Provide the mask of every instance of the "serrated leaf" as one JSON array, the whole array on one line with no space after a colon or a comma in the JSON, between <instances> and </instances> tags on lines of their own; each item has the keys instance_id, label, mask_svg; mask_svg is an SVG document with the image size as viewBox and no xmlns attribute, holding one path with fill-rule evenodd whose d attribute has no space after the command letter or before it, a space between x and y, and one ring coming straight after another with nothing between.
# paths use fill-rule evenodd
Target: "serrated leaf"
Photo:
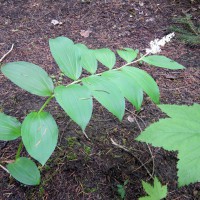
<instances>
[{"instance_id":1,"label":"serrated leaf","mask_svg":"<svg viewBox=\"0 0 200 200\"><path fill-rule=\"evenodd\" d=\"M129 63L133 61L137 56L139 51L138 50L134 50L130 48L125 48L122 50L117 50L118 55L123 59Z\"/></svg>"},{"instance_id":2,"label":"serrated leaf","mask_svg":"<svg viewBox=\"0 0 200 200\"><path fill-rule=\"evenodd\" d=\"M7 115L3 113L0 113L0 140L7 141L17 139L19 136L20 138L21 132L21 123L15 118Z\"/></svg>"},{"instance_id":3,"label":"serrated leaf","mask_svg":"<svg viewBox=\"0 0 200 200\"><path fill-rule=\"evenodd\" d=\"M86 86L76 85L70 85L66 87L62 86L58 86L55 90L55 96L57 101L65 111L72 119L74 121L81 127L83 131L84 131L87 125L88 124L92 114L93 105L92 101L92 97L91 93Z\"/></svg>"},{"instance_id":4,"label":"serrated leaf","mask_svg":"<svg viewBox=\"0 0 200 200\"><path fill-rule=\"evenodd\" d=\"M112 69L116 62L116 58L115 54L109 49L107 48L103 48L101 49L97 49L93 50L94 53L97 60L104 65L110 69Z\"/></svg>"},{"instance_id":5,"label":"serrated leaf","mask_svg":"<svg viewBox=\"0 0 200 200\"><path fill-rule=\"evenodd\" d=\"M178 63L173 60L170 59L164 56L160 55L150 55L152 56L147 56L142 59L145 62L151 65L158 67L170 69L174 70L179 69L184 69L185 67Z\"/></svg>"},{"instance_id":6,"label":"serrated leaf","mask_svg":"<svg viewBox=\"0 0 200 200\"><path fill-rule=\"evenodd\" d=\"M199 108L199 104L195 104L192 106L183 105L181 106L169 105L165 104L167 105L158 105L159 108L170 117L172 118L176 118L188 120L197 121L200 119L200 112L196 112ZM194 114L195 112L195 116Z\"/></svg>"},{"instance_id":7,"label":"serrated leaf","mask_svg":"<svg viewBox=\"0 0 200 200\"><path fill-rule=\"evenodd\" d=\"M151 144L157 147L162 147L167 150L174 151L178 151L178 156L179 160L177 165L178 167L178 178L179 186L187 185L195 182L200 181L200 148L199 144L200 138L200 104L195 104L192 106L164 105L159 106L161 110L171 117L171 118L162 119L155 123L150 126L137 137L136 140L146 142Z\"/></svg>"},{"instance_id":8,"label":"serrated leaf","mask_svg":"<svg viewBox=\"0 0 200 200\"><path fill-rule=\"evenodd\" d=\"M77 80L80 76L82 71L81 62L81 55L78 47L69 39L65 37L57 37L57 38L49 40L50 49L53 57L61 70L65 75L74 80Z\"/></svg>"},{"instance_id":9,"label":"serrated leaf","mask_svg":"<svg viewBox=\"0 0 200 200\"><path fill-rule=\"evenodd\" d=\"M162 186L158 179L157 178L156 176L154 179L154 185L152 186L148 183L144 181L142 181L142 184L144 189L149 196L147 196L139 198L139 200L160 200L166 197L167 195L167 186Z\"/></svg>"},{"instance_id":10,"label":"serrated leaf","mask_svg":"<svg viewBox=\"0 0 200 200\"><path fill-rule=\"evenodd\" d=\"M49 113L45 112L39 112L41 113L33 112L32 112L28 115L27 115L22 124L21 132L23 143L27 151L32 157L38 161L43 165L44 165L53 152L56 146L58 137L58 128L56 123L53 117Z\"/></svg>"},{"instance_id":11,"label":"serrated leaf","mask_svg":"<svg viewBox=\"0 0 200 200\"><path fill-rule=\"evenodd\" d=\"M158 86L154 79L146 72L140 69L133 67L132 67L126 66L128 67L124 67L120 70L130 76L145 92L151 99L154 103L159 104L159 96L160 98L159 90Z\"/></svg>"},{"instance_id":12,"label":"serrated leaf","mask_svg":"<svg viewBox=\"0 0 200 200\"><path fill-rule=\"evenodd\" d=\"M33 94L41 96L51 96L53 92L54 88L52 80L44 70L40 67L34 64L27 62L20 61L18 62L13 62L5 64L1 69L2 73L9 79L18 86L27 91Z\"/></svg>"},{"instance_id":13,"label":"serrated leaf","mask_svg":"<svg viewBox=\"0 0 200 200\"><path fill-rule=\"evenodd\" d=\"M119 89L112 83L107 79L103 77L95 76L90 76L90 77L82 79L83 84L88 87L94 97L98 101L107 109L120 120L122 120L124 114L125 108L125 102L124 98L121 93Z\"/></svg>"},{"instance_id":14,"label":"serrated leaf","mask_svg":"<svg viewBox=\"0 0 200 200\"><path fill-rule=\"evenodd\" d=\"M141 106L143 99L143 91L141 87L133 80L133 78L126 74L121 71L117 71L109 70L111 71L104 72L102 75L102 76L107 78L108 79L118 87L125 98L134 105L136 109L138 110L142 107Z\"/></svg>"},{"instance_id":15,"label":"serrated leaf","mask_svg":"<svg viewBox=\"0 0 200 200\"><path fill-rule=\"evenodd\" d=\"M40 173L36 165L33 161L29 159L24 157L19 157L21 158L16 159L16 161L7 165L8 170L13 177L20 182L27 185L39 185L40 181Z\"/></svg>"}]
</instances>

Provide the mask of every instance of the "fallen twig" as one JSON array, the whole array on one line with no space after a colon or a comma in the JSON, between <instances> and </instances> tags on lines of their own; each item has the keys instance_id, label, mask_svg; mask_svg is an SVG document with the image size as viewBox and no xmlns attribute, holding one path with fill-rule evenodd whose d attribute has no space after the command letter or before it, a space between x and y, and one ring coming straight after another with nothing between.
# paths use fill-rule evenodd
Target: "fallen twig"
<instances>
[{"instance_id":1,"label":"fallen twig","mask_svg":"<svg viewBox=\"0 0 200 200\"><path fill-rule=\"evenodd\" d=\"M128 153L140 162L142 168L143 167L144 167L150 177L153 179L153 175L150 173L148 169L142 161L129 150L125 147L117 143L111 138L110 139L112 144L117 147L123 150Z\"/></svg>"},{"instance_id":2,"label":"fallen twig","mask_svg":"<svg viewBox=\"0 0 200 200\"><path fill-rule=\"evenodd\" d=\"M86 138L86 139L90 141L90 139L87 135L85 131L83 131L83 133Z\"/></svg>"},{"instance_id":3,"label":"fallen twig","mask_svg":"<svg viewBox=\"0 0 200 200\"><path fill-rule=\"evenodd\" d=\"M5 54L1 57L0 62L0 64L3 60L3 58L4 60L6 56L11 53L12 49L13 51L14 44L12 44L11 49Z\"/></svg>"},{"instance_id":4,"label":"fallen twig","mask_svg":"<svg viewBox=\"0 0 200 200\"><path fill-rule=\"evenodd\" d=\"M153 166L152 169L152 177L154 175L155 169L155 163L153 154L149 145L146 143L147 146L149 150L149 152L151 156ZM145 126L146 126L146 125L142 119L141 117L140 119L140 117L136 115L132 112L128 110L128 111L134 115L135 116L134 119L137 125L140 130L141 133L142 131L142 129L137 119L138 118L142 121Z\"/></svg>"},{"instance_id":5,"label":"fallen twig","mask_svg":"<svg viewBox=\"0 0 200 200\"><path fill-rule=\"evenodd\" d=\"M5 167L0 164L0 167L5 171L8 173L9 173L9 172Z\"/></svg>"}]
</instances>

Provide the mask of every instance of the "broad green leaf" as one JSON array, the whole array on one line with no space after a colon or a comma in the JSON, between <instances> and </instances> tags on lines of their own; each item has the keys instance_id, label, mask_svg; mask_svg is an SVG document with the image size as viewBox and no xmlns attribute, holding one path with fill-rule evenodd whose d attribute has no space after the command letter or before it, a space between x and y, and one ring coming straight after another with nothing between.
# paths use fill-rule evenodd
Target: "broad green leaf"
<instances>
[{"instance_id":1,"label":"broad green leaf","mask_svg":"<svg viewBox=\"0 0 200 200\"><path fill-rule=\"evenodd\" d=\"M58 128L56 123L53 117L49 113L45 112L39 112L41 113L33 112L32 112L28 115L27 115L22 124L21 135L22 135L22 139L26 149L31 156L38 161L43 165L44 165L53 152L55 148L57 143L58 133Z\"/></svg>"},{"instance_id":2,"label":"broad green leaf","mask_svg":"<svg viewBox=\"0 0 200 200\"><path fill-rule=\"evenodd\" d=\"M159 93L159 89L157 84L151 76L146 72L140 69L133 67L128 66L121 69L122 71L123 72L130 76L133 80L134 81L140 86L151 99L154 103L158 104L159 102L159 97L160 97Z\"/></svg>"},{"instance_id":3,"label":"broad green leaf","mask_svg":"<svg viewBox=\"0 0 200 200\"><path fill-rule=\"evenodd\" d=\"M78 48L80 52L80 54L82 54L86 51L88 51L88 47L85 45L80 43L76 43L75 46L78 47Z\"/></svg>"},{"instance_id":4,"label":"broad green leaf","mask_svg":"<svg viewBox=\"0 0 200 200\"><path fill-rule=\"evenodd\" d=\"M185 67L178 63L173 60L170 59L164 56L160 55L150 55L152 56L147 56L142 59L145 62L151 65L155 65L153 66L164 68L177 70L175 69L184 69Z\"/></svg>"},{"instance_id":5,"label":"broad green leaf","mask_svg":"<svg viewBox=\"0 0 200 200\"><path fill-rule=\"evenodd\" d=\"M96 72L97 68L97 60L95 56L93 51L89 50L87 51L81 55L81 63L82 67L92 74L94 74Z\"/></svg>"},{"instance_id":6,"label":"broad green leaf","mask_svg":"<svg viewBox=\"0 0 200 200\"><path fill-rule=\"evenodd\" d=\"M82 71L81 62L81 54L78 47L69 39L65 37L57 37L57 38L49 40L50 49L53 57L61 70L65 75L74 80L77 80L80 76Z\"/></svg>"},{"instance_id":7,"label":"broad green leaf","mask_svg":"<svg viewBox=\"0 0 200 200\"><path fill-rule=\"evenodd\" d=\"M107 109L113 114L120 120L122 120L124 114L125 108L125 102L124 98L121 93L119 89L111 82L107 78L103 77L95 76L90 76L90 77L82 79L83 84L86 86L91 90L92 94L97 101L98 101Z\"/></svg>"},{"instance_id":8,"label":"broad green leaf","mask_svg":"<svg viewBox=\"0 0 200 200\"><path fill-rule=\"evenodd\" d=\"M41 96L51 96L53 92L54 88L52 80L44 70L40 67L34 64L27 62L20 61L18 62L13 62L5 64L1 69L2 73L9 79L18 86L27 91L33 94L35 94Z\"/></svg>"},{"instance_id":9,"label":"broad green leaf","mask_svg":"<svg viewBox=\"0 0 200 200\"><path fill-rule=\"evenodd\" d=\"M107 48L103 48L101 49L97 49L93 50L94 53L97 60L104 65L110 69L112 69L116 62L116 58L115 54L109 49Z\"/></svg>"},{"instance_id":10,"label":"broad green leaf","mask_svg":"<svg viewBox=\"0 0 200 200\"><path fill-rule=\"evenodd\" d=\"M20 182L27 185L39 185L40 183L40 173L35 163L31 160L25 157L21 157L17 159L16 160L16 161L7 165L8 170L13 177Z\"/></svg>"},{"instance_id":11,"label":"broad green leaf","mask_svg":"<svg viewBox=\"0 0 200 200\"><path fill-rule=\"evenodd\" d=\"M3 114L5 113L0 113L0 140L9 141L9 140L13 140L19 137L20 137L21 133L21 124L16 118Z\"/></svg>"},{"instance_id":12,"label":"broad green leaf","mask_svg":"<svg viewBox=\"0 0 200 200\"><path fill-rule=\"evenodd\" d=\"M62 86L58 86L55 90L55 96L57 101L65 111L72 119L74 121L81 127L83 131L84 131L87 125L88 124L92 114L93 105L92 101L92 97L91 93L86 86L76 85L70 85L66 87Z\"/></svg>"},{"instance_id":13,"label":"broad green leaf","mask_svg":"<svg viewBox=\"0 0 200 200\"><path fill-rule=\"evenodd\" d=\"M178 180L179 186L187 185L195 182L200 181L200 147L199 143L200 139L200 104L195 104L192 106L164 105L160 105L159 108L172 118L162 119L155 123L150 126L137 137L136 140L146 142L151 144L157 147L162 147L167 150L174 151L178 151L178 156L179 160L177 165L178 167L178 175L179 179Z\"/></svg>"},{"instance_id":14,"label":"broad green leaf","mask_svg":"<svg viewBox=\"0 0 200 200\"><path fill-rule=\"evenodd\" d=\"M162 186L158 179L157 178L156 176L154 179L154 184L153 186L148 183L144 181L142 181L142 184L145 191L149 196L147 196L139 198L139 200L160 200L166 197L167 195L167 186Z\"/></svg>"},{"instance_id":15,"label":"broad green leaf","mask_svg":"<svg viewBox=\"0 0 200 200\"><path fill-rule=\"evenodd\" d=\"M122 50L117 50L117 52L121 58L128 62L129 63L133 61L137 56L139 51L138 50L134 50L130 48L125 48Z\"/></svg>"},{"instance_id":16,"label":"broad green leaf","mask_svg":"<svg viewBox=\"0 0 200 200\"><path fill-rule=\"evenodd\" d=\"M79 43L75 44L76 48L77 46L81 55L81 66L85 69L92 74L94 74L96 72L98 63L93 50L88 49L86 45Z\"/></svg>"},{"instance_id":17,"label":"broad green leaf","mask_svg":"<svg viewBox=\"0 0 200 200\"><path fill-rule=\"evenodd\" d=\"M111 71L104 72L102 75L102 76L107 78L108 79L119 88L124 97L135 106L138 111L141 107L141 106L143 99L143 91L141 87L134 81L132 77L121 71L117 71L109 70Z\"/></svg>"}]
</instances>

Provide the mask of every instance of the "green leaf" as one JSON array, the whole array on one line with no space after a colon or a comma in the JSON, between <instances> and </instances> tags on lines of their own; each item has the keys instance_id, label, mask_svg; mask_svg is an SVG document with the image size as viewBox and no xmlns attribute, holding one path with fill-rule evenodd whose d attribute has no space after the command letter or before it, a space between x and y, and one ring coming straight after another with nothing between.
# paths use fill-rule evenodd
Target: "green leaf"
<instances>
[{"instance_id":1,"label":"green leaf","mask_svg":"<svg viewBox=\"0 0 200 200\"><path fill-rule=\"evenodd\" d=\"M76 48L77 46L80 52L80 54L84 54L83 53L88 50L88 47L85 45L81 43L77 43L76 45L75 43Z\"/></svg>"},{"instance_id":2,"label":"green leaf","mask_svg":"<svg viewBox=\"0 0 200 200\"><path fill-rule=\"evenodd\" d=\"M97 101L98 101L107 109L113 114L120 120L122 120L124 114L125 108L125 102L124 98L121 93L119 89L112 83L107 79L103 77L95 76L89 76L91 77L83 78L82 80L83 84L89 88L92 93L92 94Z\"/></svg>"},{"instance_id":3,"label":"green leaf","mask_svg":"<svg viewBox=\"0 0 200 200\"><path fill-rule=\"evenodd\" d=\"M41 112L39 113L35 112L31 112L24 120L22 124L21 135L22 135L22 139L26 149L31 156L38 161L43 165L45 164L48 159L51 155L55 148L57 143L58 134L58 130L57 125L54 119L49 113L45 112Z\"/></svg>"},{"instance_id":4,"label":"green leaf","mask_svg":"<svg viewBox=\"0 0 200 200\"><path fill-rule=\"evenodd\" d=\"M179 160L177 165L178 169L178 180L179 186L187 185L195 182L200 181L200 147L199 143L200 139L200 104L195 104L192 106L164 105L159 106L161 110L171 117L171 118L162 119L155 123L150 126L137 137L136 140L146 142L151 144L157 147L162 147L167 150L172 151L178 151L178 156Z\"/></svg>"},{"instance_id":5,"label":"green leaf","mask_svg":"<svg viewBox=\"0 0 200 200\"><path fill-rule=\"evenodd\" d=\"M162 186L158 179L157 178L156 176L154 179L154 185L152 186L148 183L144 181L142 181L142 184L144 189L149 196L147 196L139 198L139 200L160 200L166 197L167 195L167 186Z\"/></svg>"},{"instance_id":6,"label":"green leaf","mask_svg":"<svg viewBox=\"0 0 200 200\"><path fill-rule=\"evenodd\" d=\"M112 69L116 62L116 58L115 54L109 49L107 48L103 48L101 49L97 49L93 50L94 53L97 60L104 65L110 69Z\"/></svg>"},{"instance_id":7,"label":"green leaf","mask_svg":"<svg viewBox=\"0 0 200 200\"><path fill-rule=\"evenodd\" d=\"M35 163L31 160L25 157L21 157L17 159L16 160L16 161L7 165L8 170L13 177L20 182L27 185L39 185L40 183L40 173Z\"/></svg>"},{"instance_id":8,"label":"green leaf","mask_svg":"<svg viewBox=\"0 0 200 200\"><path fill-rule=\"evenodd\" d=\"M125 185L117 185L118 190L117 188L117 190L119 195L120 195L121 199L124 199L125 197L126 192L124 186Z\"/></svg>"},{"instance_id":9,"label":"green leaf","mask_svg":"<svg viewBox=\"0 0 200 200\"><path fill-rule=\"evenodd\" d=\"M146 72L140 69L134 67L126 66L128 67L123 67L121 70L132 78L146 93L151 99L154 103L159 104L159 97L160 97L159 93L159 89L157 84L151 76Z\"/></svg>"},{"instance_id":10,"label":"green leaf","mask_svg":"<svg viewBox=\"0 0 200 200\"><path fill-rule=\"evenodd\" d=\"M87 87L79 85L70 85L66 87L62 86L58 86L55 90L55 96L57 101L60 105L65 111L72 119L74 121L81 127L83 131L84 131L91 117L92 113L93 106L91 93L88 89Z\"/></svg>"},{"instance_id":11,"label":"green leaf","mask_svg":"<svg viewBox=\"0 0 200 200\"><path fill-rule=\"evenodd\" d=\"M82 67L92 74L94 74L96 72L97 68L97 59L96 59L93 51L89 50L87 51L81 55L81 63Z\"/></svg>"},{"instance_id":12,"label":"green leaf","mask_svg":"<svg viewBox=\"0 0 200 200\"><path fill-rule=\"evenodd\" d=\"M44 70L40 67L34 64L26 62L21 61L19 62L13 62L5 64L1 69L2 73L9 79L18 86L27 91L33 94L35 94L41 96L51 96L53 92L54 88L52 80Z\"/></svg>"},{"instance_id":13,"label":"green leaf","mask_svg":"<svg viewBox=\"0 0 200 200\"><path fill-rule=\"evenodd\" d=\"M0 113L0 140L9 141L9 140L13 140L19 137L20 137L21 133L21 124L16 118L3 114L5 113Z\"/></svg>"},{"instance_id":14,"label":"green leaf","mask_svg":"<svg viewBox=\"0 0 200 200\"><path fill-rule=\"evenodd\" d=\"M117 52L121 58L125 60L125 61L129 63L133 61L137 56L139 51L138 50L134 50L130 48L125 48L122 50L117 50Z\"/></svg>"},{"instance_id":15,"label":"green leaf","mask_svg":"<svg viewBox=\"0 0 200 200\"><path fill-rule=\"evenodd\" d=\"M143 99L143 91L142 89L136 82L132 77L121 71L117 71L109 70L111 71L104 72L102 75L102 76L107 78L108 79L119 88L124 97L135 106L138 111L141 107L141 106Z\"/></svg>"},{"instance_id":16,"label":"green leaf","mask_svg":"<svg viewBox=\"0 0 200 200\"><path fill-rule=\"evenodd\" d=\"M57 38L49 40L50 49L53 57L61 70L65 75L74 80L77 80L80 76L82 71L81 62L81 55L78 47L69 39L65 37L57 37Z\"/></svg>"},{"instance_id":17,"label":"green leaf","mask_svg":"<svg viewBox=\"0 0 200 200\"><path fill-rule=\"evenodd\" d=\"M81 55L81 66L86 70L92 74L94 74L96 72L98 63L93 50L88 49L86 45L79 43L75 44L76 48L77 46Z\"/></svg>"},{"instance_id":18,"label":"green leaf","mask_svg":"<svg viewBox=\"0 0 200 200\"><path fill-rule=\"evenodd\" d=\"M153 65L157 67L165 68L174 70L179 69L184 69L185 67L178 63L164 56L160 55L150 55L152 56L147 56L142 59L145 62L151 65Z\"/></svg>"}]
</instances>

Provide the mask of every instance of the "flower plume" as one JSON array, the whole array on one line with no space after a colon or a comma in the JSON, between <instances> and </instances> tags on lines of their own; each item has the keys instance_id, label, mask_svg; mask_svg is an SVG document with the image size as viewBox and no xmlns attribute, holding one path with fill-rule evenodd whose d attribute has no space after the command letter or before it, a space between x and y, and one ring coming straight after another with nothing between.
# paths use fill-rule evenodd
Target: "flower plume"
<instances>
[{"instance_id":1,"label":"flower plume","mask_svg":"<svg viewBox=\"0 0 200 200\"><path fill-rule=\"evenodd\" d=\"M165 36L161 39L159 40L160 39L156 39L150 42L150 48L148 48L146 49L146 53L156 54L160 52L161 52L161 48L159 47L164 46L167 42L171 42L170 41L175 35L174 31L173 33L171 33Z\"/></svg>"}]
</instances>

